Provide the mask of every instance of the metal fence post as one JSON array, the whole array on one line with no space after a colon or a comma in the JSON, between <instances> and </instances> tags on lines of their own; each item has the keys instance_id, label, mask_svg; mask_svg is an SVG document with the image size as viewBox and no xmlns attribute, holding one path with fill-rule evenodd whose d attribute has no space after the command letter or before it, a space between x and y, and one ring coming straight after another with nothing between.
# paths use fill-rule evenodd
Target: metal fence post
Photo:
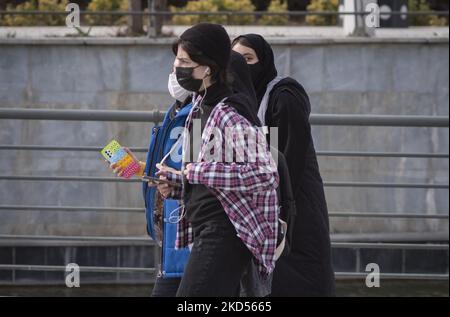
<instances>
[{"instance_id":1,"label":"metal fence post","mask_svg":"<svg viewBox=\"0 0 450 317\"><path fill-rule=\"evenodd\" d=\"M343 26L345 35L354 36L365 36L365 37L374 35L374 28L366 25L365 15L359 14L355 14L353 15L345 15L343 19ZM362 12L366 11L366 8L369 3L377 3L373 0L344 0L344 12Z\"/></svg>"},{"instance_id":2,"label":"metal fence post","mask_svg":"<svg viewBox=\"0 0 450 317\"><path fill-rule=\"evenodd\" d=\"M142 15L129 15L128 18L128 33L131 34L137 34L142 33L143 29L143 26ZM128 0L128 10L132 12L141 11L142 11L141 0Z\"/></svg>"},{"instance_id":3,"label":"metal fence post","mask_svg":"<svg viewBox=\"0 0 450 317\"><path fill-rule=\"evenodd\" d=\"M161 35L162 33L162 28L164 21L164 16L160 15L152 15L150 14L149 16L147 36L150 37L156 37ZM149 13L153 13L157 12L166 11L167 7L167 0L148 0L148 9Z\"/></svg>"}]
</instances>

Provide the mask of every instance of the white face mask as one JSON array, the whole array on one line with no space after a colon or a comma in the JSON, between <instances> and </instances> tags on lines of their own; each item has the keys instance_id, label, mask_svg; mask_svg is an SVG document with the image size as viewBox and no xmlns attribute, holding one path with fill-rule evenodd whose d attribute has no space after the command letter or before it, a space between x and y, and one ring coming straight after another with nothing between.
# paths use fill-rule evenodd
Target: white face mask
<instances>
[{"instance_id":1,"label":"white face mask","mask_svg":"<svg viewBox=\"0 0 450 317\"><path fill-rule=\"evenodd\" d=\"M180 85L177 80L176 75L175 73L171 73L169 76L168 83L168 89L171 96L175 99L179 101L183 101L189 96L193 93L189 91L180 86Z\"/></svg>"}]
</instances>

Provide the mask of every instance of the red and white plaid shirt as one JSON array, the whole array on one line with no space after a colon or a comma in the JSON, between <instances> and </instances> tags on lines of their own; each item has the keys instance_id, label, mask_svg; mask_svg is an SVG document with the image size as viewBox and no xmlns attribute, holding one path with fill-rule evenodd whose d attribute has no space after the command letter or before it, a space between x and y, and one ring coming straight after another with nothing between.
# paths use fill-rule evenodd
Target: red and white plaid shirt
<instances>
[{"instance_id":1,"label":"red and white plaid shirt","mask_svg":"<svg viewBox=\"0 0 450 317\"><path fill-rule=\"evenodd\" d=\"M202 184L208 187L217 197L235 228L238 235L251 252L258 263L260 273L265 276L273 271L275 263L275 252L277 240L278 210L278 205L276 189L278 185L279 179L276 165L268 149L265 137L260 128L253 126L232 107L222 103L213 108L205 126L202 136L202 144L197 162L191 163L191 167L186 177L190 184ZM192 228L184 216L178 223L177 237L175 248L187 247L193 240ZM213 132L215 142L221 141L222 150L220 154L221 160L210 159L206 154L211 149L207 145L210 141ZM231 139L226 131L240 126L241 131L250 131L257 137L258 147L248 143L254 142L248 137L246 138L236 132ZM225 152L227 143L233 142L236 153L243 153L245 158L235 161L236 154L231 161ZM167 174L168 179L175 181L181 181L180 177L174 174ZM185 126L191 127L192 116L189 117ZM170 196L176 198L180 193L174 193Z\"/></svg>"}]
</instances>

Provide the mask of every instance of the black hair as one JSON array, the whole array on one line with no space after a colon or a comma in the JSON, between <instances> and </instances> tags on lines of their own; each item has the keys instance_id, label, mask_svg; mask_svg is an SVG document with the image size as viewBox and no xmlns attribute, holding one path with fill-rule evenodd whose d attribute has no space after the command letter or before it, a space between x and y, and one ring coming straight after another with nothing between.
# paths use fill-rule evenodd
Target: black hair
<instances>
[{"instance_id":1,"label":"black hair","mask_svg":"<svg viewBox=\"0 0 450 317\"><path fill-rule=\"evenodd\" d=\"M227 69L222 68L213 60L207 56L198 48L188 41L179 39L172 44L172 50L175 55L177 54L178 48L180 46L184 49L192 60L198 64L207 66L210 68L212 81L220 83L229 84L229 75Z\"/></svg>"},{"instance_id":2,"label":"black hair","mask_svg":"<svg viewBox=\"0 0 450 317\"><path fill-rule=\"evenodd\" d=\"M240 44L246 47L251 48L253 49L251 44L249 40L245 37L244 36L240 36L236 38L235 38L232 43L231 45L232 49L236 44Z\"/></svg>"}]
</instances>

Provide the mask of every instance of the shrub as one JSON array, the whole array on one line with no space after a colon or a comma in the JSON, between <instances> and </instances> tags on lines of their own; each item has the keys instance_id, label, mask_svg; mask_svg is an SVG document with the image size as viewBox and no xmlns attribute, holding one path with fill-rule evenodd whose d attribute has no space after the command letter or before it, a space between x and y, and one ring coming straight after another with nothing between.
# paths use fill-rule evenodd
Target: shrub
<instances>
[{"instance_id":1,"label":"shrub","mask_svg":"<svg viewBox=\"0 0 450 317\"><path fill-rule=\"evenodd\" d=\"M410 16L410 24L416 26L445 26L447 23L447 19L443 18L439 18L438 16L434 15L422 15L420 16ZM431 11L430 7L426 0L409 0L408 7L408 11Z\"/></svg>"},{"instance_id":2,"label":"shrub","mask_svg":"<svg viewBox=\"0 0 450 317\"><path fill-rule=\"evenodd\" d=\"M307 6L307 10L312 12L317 11L338 11L339 1L337 0L312 0L309 6ZM309 25L337 25L337 15L324 16L320 16L308 15L306 18L306 23Z\"/></svg>"},{"instance_id":3,"label":"shrub","mask_svg":"<svg viewBox=\"0 0 450 317\"><path fill-rule=\"evenodd\" d=\"M171 6L170 9L173 12L189 12L204 11L209 12L232 11L253 11L256 10L250 0L242 0L238 1L232 0L198 0L196 1L189 1L185 7L179 8ZM191 25L202 22L207 22L223 24L250 24L254 23L254 16L228 16L230 17L215 15L177 15L172 18L172 22L175 24L186 25Z\"/></svg>"},{"instance_id":4,"label":"shrub","mask_svg":"<svg viewBox=\"0 0 450 317\"><path fill-rule=\"evenodd\" d=\"M262 16L259 20L259 24L264 25L285 25L288 23L289 19L288 15L275 15L273 16ZM288 10L288 5L287 0L272 0L268 8L268 12L287 12Z\"/></svg>"},{"instance_id":5,"label":"shrub","mask_svg":"<svg viewBox=\"0 0 450 317\"><path fill-rule=\"evenodd\" d=\"M92 0L89 4L87 10L90 11L128 11L128 0ZM86 21L93 25L105 25L126 24L127 18L126 16L119 16L97 15L90 15L86 17Z\"/></svg>"},{"instance_id":6,"label":"shrub","mask_svg":"<svg viewBox=\"0 0 450 317\"><path fill-rule=\"evenodd\" d=\"M38 25L43 26L51 26L64 25L66 16L62 15L5 15L1 23L6 26L34 26ZM68 0L41 0L37 1L33 0L22 3L16 6L9 4L6 9L7 10L33 11L37 10L42 11L65 11L65 8L68 3Z\"/></svg>"}]
</instances>

